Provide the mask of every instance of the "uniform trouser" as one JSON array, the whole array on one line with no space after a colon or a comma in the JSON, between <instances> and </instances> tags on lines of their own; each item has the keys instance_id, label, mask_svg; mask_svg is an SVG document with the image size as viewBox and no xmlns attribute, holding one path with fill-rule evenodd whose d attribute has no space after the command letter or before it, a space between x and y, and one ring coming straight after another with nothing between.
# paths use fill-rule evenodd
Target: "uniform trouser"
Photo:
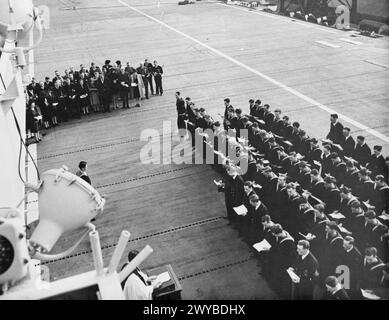
<instances>
[{"instance_id":1,"label":"uniform trouser","mask_svg":"<svg viewBox=\"0 0 389 320\"><path fill-rule=\"evenodd\" d=\"M232 222L234 215L236 214L231 203L227 201L226 202L227 216L230 221ZM227 198L227 195L226 196Z\"/></svg>"},{"instance_id":2,"label":"uniform trouser","mask_svg":"<svg viewBox=\"0 0 389 320\"><path fill-rule=\"evenodd\" d=\"M129 106L128 97L128 91L127 89L124 89L120 90L120 97L122 101L123 108L127 107Z\"/></svg>"},{"instance_id":3,"label":"uniform trouser","mask_svg":"<svg viewBox=\"0 0 389 320\"><path fill-rule=\"evenodd\" d=\"M192 125L188 123L187 126L187 130L190 132L192 140L192 146L195 146L195 127ZM158 92L157 93L158 95Z\"/></svg>"},{"instance_id":4,"label":"uniform trouser","mask_svg":"<svg viewBox=\"0 0 389 320\"><path fill-rule=\"evenodd\" d=\"M145 77L141 78L143 79L145 90L145 96L147 100L149 97L149 91L148 86L149 88L149 82L147 78L148 77Z\"/></svg>"},{"instance_id":5,"label":"uniform trouser","mask_svg":"<svg viewBox=\"0 0 389 320\"><path fill-rule=\"evenodd\" d=\"M185 116L181 116L179 115L177 119L177 127L179 131L179 135L182 137L186 135L186 131L187 129L185 121L186 117Z\"/></svg>"},{"instance_id":6,"label":"uniform trouser","mask_svg":"<svg viewBox=\"0 0 389 320\"><path fill-rule=\"evenodd\" d=\"M106 112L110 112L110 106L112 98L110 94L106 92L102 95L102 100L105 113Z\"/></svg>"},{"instance_id":7,"label":"uniform trouser","mask_svg":"<svg viewBox=\"0 0 389 320\"><path fill-rule=\"evenodd\" d=\"M156 89L156 94L161 94L162 96L163 92L162 81L162 77L159 75L157 75L153 78L155 79Z\"/></svg>"},{"instance_id":8,"label":"uniform trouser","mask_svg":"<svg viewBox=\"0 0 389 320\"><path fill-rule=\"evenodd\" d=\"M60 120L60 122L64 121L68 121L68 109L67 105L64 101L60 101L58 105L58 113Z\"/></svg>"},{"instance_id":9,"label":"uniform trouser","mask_svg":"<svg viewBox=\"0 0 389 320\"><path fill-rule=\"evenodd\" d=\"M79 102L75 99L69 99L69 107L71 116L78 118L80 118L81 117L80 106Z\"/></svg>"},{"instance_id":10,"label":"uniform trouser","mask_svg":"<svg viewBox=\"0 0 389 320\"><path fill-rule=\"evenodd\" d=\"M151 75L147 77L146 77L148 82L150 86L150 93L153 94L154 94L153 81L153 76Z\"/></svg>"}]
</instances>

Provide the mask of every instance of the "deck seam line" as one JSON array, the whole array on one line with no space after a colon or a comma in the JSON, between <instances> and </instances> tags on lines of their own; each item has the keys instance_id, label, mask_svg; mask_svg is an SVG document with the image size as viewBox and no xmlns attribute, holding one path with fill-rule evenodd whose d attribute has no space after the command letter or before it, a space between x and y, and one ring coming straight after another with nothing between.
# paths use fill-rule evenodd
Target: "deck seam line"
<instances>
[{"instance_id":1,"label":"deck seam line","mask_svg":"<svg viewBox=\"0 0 389 320\"><path fill-rule=\"evenodd\" d=\"M150 234L137 237L133 239L129 239L128 243L137 241L152 238L161 235L167 234L201 225L203 225L224 219L224 216L215 216L217 217L210 218L179 226L160 231L155 232ZM80 252L63 257L59 259L55 259L47 261L41 263L42 265L47 264L55 263L56 262L65 260L83 255L87 254L92 252L92 250L85 250ZM117 243L105 245L101 247L103 250L115 247Z\"/></svg>"}]
</instances>

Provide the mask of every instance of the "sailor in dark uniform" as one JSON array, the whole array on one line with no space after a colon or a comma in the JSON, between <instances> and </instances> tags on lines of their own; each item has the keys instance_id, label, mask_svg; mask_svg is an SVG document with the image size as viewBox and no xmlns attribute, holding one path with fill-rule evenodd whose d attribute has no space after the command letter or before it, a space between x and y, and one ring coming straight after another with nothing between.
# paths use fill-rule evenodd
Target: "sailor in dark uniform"
<instances>
[{"instance_id":1,"label":"sailor in dark uniform","mask_svg":"<svg viewBox=\"0 0 389 320\"><path fill-rule=\"evenodd\" d=\"M282 132L283 121L281 118L281 113L282 113L281 109L275 109L274 112L275 116L273 121L271 124L270 131L274 133L275 134L280 136Z\"/></svg>"},{"instance_id":2,"label":"sailor in dark uniform","mask_svg":"<svg viewBox=\"0 0 389 320\"><path fill-rule=\"evenodd\" d=\"M310 174L311 176L311 186L310 191L312 194L314 196L322 200L323 202L323 197L326 192L325 184L324 181L321 176L319 171L316 169L312 169Z\"/></svg>"},{"instance_id":3,"label":"sailor in dark uniform","mask_svg":"<svg viewBox=\"0 0 389 320\"><path fill-rule=\"evenodd\" d=\"M353 237L349 236L345 236L343 243L343 247L344 251L340 261L340 265L348 266L349 272L349 287L348 292L350 297L354 299L359 299L361 295L359 288L359 282L361 277L362 267L362 255L358 248L353 245L355 241Z\"/></svg>"},{"instance_id":4,"label":"sailor in dark uniform","mask_svg":"<svg viewBox=\"0 0 389 320\"><path fill-rule=\"evenodd\" d=\"M129 97L131 82L130 75L122 68L118 76L119 86L119 91L120 97L122 101L122 108L130 108L129 105Z\"/></svg>"},{"instance_id":5,"label":"sailor in dark uniform","mask_svg":"<svg viewBox=\"0 0 389 320\"><path fill-rule=\"evenodd\" d=\"M280 221L280 218L282 214L282 210L283 206L287 203L288 199L288 194L286 188L287 184L286 182L287 178L286 175L280 174L278 176L277 183L273 186L275 186L274 190L271 191L271 195L269 200L269 204L271 207L272 216L275 221Z\"/></svg>"},{"instance_id":6,"label":"sailor in dark uniform","mask_svg":"<svg viewBox=\"0 0 389 320\"><path fill-rule=\"evenodd\" d=\"M312 235L316 235L314 239L310 240L311 250L318 259L321 262L325 254L324 247L325 249L326 236L327 232L326 231L326 224L329 220L327 216L325 215L324 210L325 209L324 205L319 203L314 206L315 211L314 212L313 222L314 222L313 226L310 232Z\"/></svg>"},{"instance_id":7,"label":"sailor in dark uniform","mask_svg":"<svg viewBox=\"0 0 389 320\"><path fill-rule=\"evenodd\" d=\"M310 188L311 184L311 177L310 173L311 171L310 166L307 162L303 161L301 161L299 165L300 173L299 171L299 176L297 180L297 181L301 187L301 188L306 190Z\"/></svg>"},{"instance_id":8,"label":"sailor in dark uniform","mask_svg":"<svg viewBox=\"0 0 389 320\"><path fill-rule=\"evenodd\" d=\"M283 119L282 127L281 125L280 131L280 135L286 139L289 140L291 139L293 131L293 127L291 124L288 116L283 116L282 121Z\"/></svg>"},{"instance_id":9,"label":"sailor in dark uniform","mask_svg":"<svg viewBox=\"0 0 389 320\"><path fill-rule=\"evenodd\" d=\"M259 232L259 241L266 240L271 246L270 250L266 251L263 251L258 254L261 264L261 274L270 281L274 275L273 260L274 248L276 248L276 239L271 232L272 228L275 224L271 219L270 215L266 214L266 215L262 216L261 221L262 226Z\"/></svg>"},{"instance_id":10,"label":"sailor in dark uniform","mask_svg":"<svg viewBox=\"0 0 389 320\"><path fill-rule=\"evenodd\" d=\"M376 212L380 215L384 211L389 214L389 187L386 182L385 184L385 179L383 175L377 175L375 179L374 191L373 196L371 200L371 204L374 205Z\"/></svg>"},{"instance_id":11,"label":"sailor in dark uniform","mask_svg":"<svg viewBox=\"0 0 389 320\"><path fill-rule=\"evenodd\" d=\"M338 115L336 114L331 114L330 119L331 124L330 126L330 130L327 136L327 139L331 140L332 142L336 144L340 144L342 142L343 132L343 126L338 120Z\"/></svg>"},{"instance_id":12,"label":"sailor in dark uniform","mask_svg":"<svg viewBox=\"0 0 389 320\"><path fill-rule=\"evenodd\" d=\"M347 171L346 164L344 163L336 152L332 152L330 157L332 161L333 166L330 170L331 175L332 175L336 178L337 182L339 185L344 184L345 179Z\"/></svg>"},{"instance_id":13,"label":"sailor in dark uniform","mask_svg":"<svg viewBox=\"0 0 389 320\"><path fill-rule=\"evenodd\" d=\"M325 280L325 284L327 292L326 299L329 300L350 300L350 298L346 291L339 282L338 279L334 276L328 276Z\"/></svg>"},{"instance_id":14,"label":"sailor in dark uniform","mask_svg":"<svg viewBox=\"0 0 389 320\"><path fill-rule=\"evenodd\" d=\"M345 217L344 221L342 221L345 228L348 229L352 227L353 218L352 209L352 205L354 202L358 202L358 199L352 194L351 189L345 186L340 186L340 191L341 201L339 210L341 214L343 214Z\"/></svg>"},{"instance_id":15,"label":"sailor in dark uniform","mask_svg":"<svg viewBox=\"0 0 389 320\"><path fill-rule=\"evenodd\" d=\"M273 282L275 286L281 294L285 298L290 294L289 281L287 273L285 272L288 267L292 265L296 259L295 244L294 238L285 230L284 230L280 224L276 224L271 227L271 233L275 238L275 242L272 248L272 253L273 277Z\"/></svg>"},{"instance_id":16,"label":"sailor in dark uniform","mask_svg":"<svg viewBox=\"0 0 389 320\"><path fill-rule=\"evenodd\" d=\"M362 239L365 226L365 212L360 202L355 202L355 201L351 204L352 216L352 227L350 231L352 231L357 247L361 248L365 248L365 244Z\"/></svg>"},{"instance_id":17,"label":"sailor in dark uniform","mask_svg":"<svg viewBox=\"0 0 389 320\"><path fill-rule=\"evenodd\" d=\"M236 115L234 128L236 131L236 137L239 138L240 136L240 130L244 128L244 125L242 119L242 110L238 108L236 108L235 111L235 115Z\"/></svg>"},{"instance_id":18,"label":"sailor in dark uniform","mask_svg":"<svg viewBox=\"0 0 389 320\"><path fill-rule=\"evenodd\" d=\"M154 73L154 68L152 64L146 59L145 60L144 64L145 70L145 76L146 80L145 87L147 88L147 82L150 86L150 94L153 95L154 95L153 81ZM145 90L147 91L147 89Z\"/></svg>"},{"instance_id":19,"label":"sailor in dark uniform","mask_svg":"<svg viewBox=\"0 0 389 320\"><path fill-rule=\"evenodd\" d=\"M236 214L233 208L241 205L243 201L244 195L244 182L242 178L238 173L236 169L230 166L226 168L226 172L225 176L223 180L224 184L222 186L219 190L225 192L225 200L227 212L227 217L230 221L230 223L234 221Z\"/></svg>"},{"instance_id":20,"label":"sailor in dark uniform","mask_svg":"<svg viewBox=\"0 0 389 320\"><path fill-rule=\"evenodd\" d=\"M257 195L253 193L249 199L250 207L248 208L247 219L248 227L248 231L246 241L251 245L255 243L259 240L259 231L261 227L261 220L262 216L268 214L268 209L265 204L262 203Z\"/></svg>"},{"instance_id":21,"label":"sailor in dark uniform","mask_svg":"<svg viewBox=\"0 0 389 320\"><path fill-rule=\"evenodd\" d=\"M287 174L290 178L292 181L296 181L298 179L299 175L299 165L300 161L296 152L294 151L292 151L289 155L289 159L290 163L288 165Z\"/></svg>"},{"instance_id":22,"label":"sailor in dark uniform","mask_svg":"<svg viewBox=\"0 0 389 320\"><path fill-rule=\"evenodd\" d=\"M326 239L325 254L325 258L322 257L321 262L321 274L324 278L329 275L335 274L336 268L340 263L342 257L343 251L343 238L340 233L338 226L335 221L328 221L326 224Z\"/></svg>"},{"instance_id":23,"label":"sailor in dark uniform","mask_svg":"<svg viewBox=\"0 0 389 320\"><path fill-rule=\"evenodd\" d=\"M364 234L365 236L366 246L375 247L379 256L384 256L387 249L383 241L383 236L388 232L388 227L383 224L378 220L374 211L370 210L365 213L365 230Z\"/></svg>"},{"instance_id":24,"label":"sailor in dark uniform","mask_svg":"<svg viewBox=\"0 0 389 320\"><path fill-rule=\"evenodd\" d=\"M158 65L157 61L154 61L153 71L154 79L156 86L156 92L157 96L158 94L162 95L163 93L163 86L162 82L163 68L159 65Z\"/></svg>"},{"instance_id":25,"label":"sailor in dark uniform","mask_svg":"<svg viewBox=\"0 0 389 320\"><path fill-rule=\"evenodd\" d=\"M281 210L281 222L284 227L288 230L292 237L297 238L299 230L299 225L295 222L298 220L300 211L300 202L301 196L296 189L296 185L292 183L288 183L287 188L288 196L288 201Z\"/></svg>"},{"instance_id":26,"label":"sailor in dark uniform","mask_svg":"<svg viewBox=\"0 0 389 320\"><path fill-rule=\"evenodd\" d=\"M381 155L382 148L383 147L379 145L375 145L373 149L373 153L367 165L367 168L372 172L373 176L380 175L384 174L385 164L385 160L382 154Z\"/></svg>"},{"instance_id":27,"label":"sailor in dark uniform","mask_svg":"<svg viewBox=\"0 0 389 320\"><path fill-rule=\"evenodd\" d=\"M340 192L336 185L336 180L334 177L330 176L326 176L324 179L324 184L326 191L321 200L326 204L326 213L328 214L333 212L334 211L339 210L340 206L341 197L340 196Z\"/></svg>"},{"instance_id":28,"label":"sailor in dark uniform","mask_svg":"<svg viewBox=\"0 0 389 320\"><path fill-rule=\"evenodd\" d=\"M184 100L180 97L180 92L176 92L176 99L177 119L177 126L179 133L180 137L182 138L186 136L186 125L185 121L187 118L187 114Z\"/></svg>"},{"instance_id":29,"label":"sailor in dark uniform","mask_svg":"<svg viewBox=\"0 0 389 320\"><path fill-rule=\"evenodd\" d=\"M331 153L331 146L327 144L325 144L323 145L323 149L322 162L321 160L322 166L322 173L325 174L329 174L331 170L332 166Z\"/></svg>"},{"instance_id":30,"label":"sailor in dark uniform","mask_svg":"<svg viewBox=\"0 0 389 320\"><path fill-rule=\"evenodd\" d=\"M377 254L377 249L373 247L365 248L365 254L363 264L363 271L361 284L361 288L366 289L376 288L380 287L383 275L382 269L386 266L382 261Z\"/></svg>"},{"instance_id":31,"label":"sailor in dark uniform","mask_svg":"<svg viewBox=\"0 0 389 320\"><path fill-rule=\"evenodd\" d=\"M308 156L311 145L310 147L310 140L305 131L304 130L300 130L298 134L298 138L296 140L293 145L295 150L299 153L305 156Z\"/></svg>"},{"instance_id":32,"label":"sailor in dark uniform","mask_svg":"<svg viewBox=\"0 0 389 320\"><path fill-rule=\"evenodd\" d=\"M360 165L365 166L371 159L371 150L369 146L365 143L365 137L361 136L357 136L357 143L354 151L352 156Z\"/></svg>"},{"instance_id":33,"label":"sailor in dark uniform","mask_svg":"<svg viewBox=\"0 0 389 320\"><path fill-rule=\"evenodd\" d=\"M309 140L310 144L310 146L308 152L307 159L311 162L315 161L320 162L322 161L323 152L320 148L318 144L318 140L314 138L313 138Z\"/></svg>"},{"instance_id":34,"label":"sailor in dark uniform","mask_svg":"<svg viewBox=\"0 0 389 320\"><path fill-rule=\"evenodd\" d=\"M350 157L352 156L355 149L355 141L351 135L350 134L350 128L346 127L344 127L343 130L343 136L342 140L340 144L343 149L343 155Z\"/></svg>"},{"instance_id":35,"label":"sailor in dark uniform","mask_svg":"<svg viewBox=\"0 0 389 320\"><path fill-rule=\"evenodd\" d=\"M236 123L236 119L235 110L232 108L234 107L229 107L226 112L226 115L223 120L224 130L228 131L230 129L235 129Z\"/></svg>"},{"instance_id":36,"label":"sailor in dark uniform","mask_svg":"<svg viewBox=\"0 0 389 320\"><path fill-rule=\"evenodd\" d=\"M355 166L353 161L349 160L347 160L346 163L346 169L347 173L344 179L344 184L345 186L353 188L359 184L359 177L358 172L359 174L359 169L356 167Z\"/></svg>"},{"instance_id":37,"label":"sailor in dark uniform","mask_svg":"<svg viewBox=\"0 0 389 320\"><path fill-rule=\"evenodd\" d=\"M299 201L300 202L299 206L300 212L298 221L299 227L299 232L300 232L304 235L306 235L311 232L315 224L315 210L308 201L309 200L305 197L301 197Z\"/></svg>"},{"instance_id":38,"label":"sailor in dark uniform","mask_svg":"<svg viewBox=\"0 0 389 320\"><path fill-rule=\"evenodd\" d=\"M188 116L187 128L191 135L192 139L192 143L193 147L195 145L195 141L196 119L196 115L194 111L194 102L193 104L190 97L186 97L185 100L186 112Z\"/></svg>"},{"instance_id":39,"label":"sailor in dark uniform","mask_svg":"<svg viewBox=\"0 0 389 320\"><path fill-rule=\"evenodd\" d=\"M233 108L231 104L230 105L230 100L229 98L225 98L224 101L225 110L224 111L224 119L227 118L227 114L230 108Z\"/></svg>"},{"instance_id":40,"label":"sailor in dark uniform","mask_svg":"<svg viewBox=\"0 0 389 320\"><path fill-rule=\"evenodd\" d=\"M313 289L319 275L318 268L319 270L319 264L316 258L310 251L310 245L308 241L304 240L300 240L297 245L297 249L298 257L296 262L292 266L294 273L299 277L299 281L295 283L296 287L296 292L295 292L297 300L311 300L313 297Z\"/></svg>"},{"instance_id":41,"label":"sailor in dark uniform","mask_svg":"<svg viewBox=\"0 0 389 320\"><path fill-rule=\"evenodd\" d=\"M371 172L367 169L365 168L361 168L358 174L360 182L358 184L355 189L355 195L361 199L363 201L365 201L370 200L374 198L374 191L375 183L371 180L370 176Z\"/></svg>"}]
</instances>

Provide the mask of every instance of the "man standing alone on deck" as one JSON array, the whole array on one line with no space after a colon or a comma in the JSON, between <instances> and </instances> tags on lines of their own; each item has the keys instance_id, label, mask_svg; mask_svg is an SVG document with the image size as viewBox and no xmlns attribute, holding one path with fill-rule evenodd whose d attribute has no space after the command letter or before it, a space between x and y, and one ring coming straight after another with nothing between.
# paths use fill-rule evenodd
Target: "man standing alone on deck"
<instances>
[{"instance_id":1,"label":"man standing alone on deck","mask_svg":"<svg viewBox=\"0 0 389 320\"><path fill-rule=\"evenodd\" d=\"M186 125L185 121L187 118L187 114L185 104L185 102L180 95L180 92L176 92L176 105L178 118L177 119L177 124L178 132L181 138L185 137L186 135Z\"/></svg>"}]
</instances>

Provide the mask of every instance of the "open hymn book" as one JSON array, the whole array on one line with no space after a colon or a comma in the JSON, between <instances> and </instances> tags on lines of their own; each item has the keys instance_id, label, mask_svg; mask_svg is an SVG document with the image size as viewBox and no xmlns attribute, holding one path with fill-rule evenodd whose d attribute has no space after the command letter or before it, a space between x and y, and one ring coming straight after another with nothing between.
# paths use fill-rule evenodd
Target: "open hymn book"
<instances>
[{"instance_id":1,"label":"open hymn book","mask_svg":"<svg viewBox=\"0 0 389 320\"><path fill-rule=\"evenodd\" d=\"M291 269L290 268L286 270L290 277L293 282L298 283L300 281L300 277Z\"/></svg>"},{"instance_id":2,"label":"open hymn book","mask_svg":"<svg viewBox=\"0 0 389 320\"><path fill-rule=\"evenodd\" d=\"M237 207L235 207L233 208L236 213L241 216L245 216L246 215L248 211L246 207L242 204L241 206Z\"/></svg>"},{"instance_id":3,"label":"open hymn book","mask_svg":"<svg viewBox=\"0 0 389 320\"><path fill-rule=\"evenodd\" d=\"M269 242L265 239L260 242L253 245L253 246L258 252L267 251L271 249L271 246Z\"/></svg>"},{"instance_id":4,"label":"open hymn book","mask_svg":"<svg viewBox=\"0 0 389 320\"><path fill-rule=\"evenodd\" d=\"M167 271L162 273L156 276L158 277L153 281L151 282L153 283L157 282L161 282L161 284L162 284L170 280L171 279L169 273L169 271L168 273Z\"/></svg>"}]
</instances>

